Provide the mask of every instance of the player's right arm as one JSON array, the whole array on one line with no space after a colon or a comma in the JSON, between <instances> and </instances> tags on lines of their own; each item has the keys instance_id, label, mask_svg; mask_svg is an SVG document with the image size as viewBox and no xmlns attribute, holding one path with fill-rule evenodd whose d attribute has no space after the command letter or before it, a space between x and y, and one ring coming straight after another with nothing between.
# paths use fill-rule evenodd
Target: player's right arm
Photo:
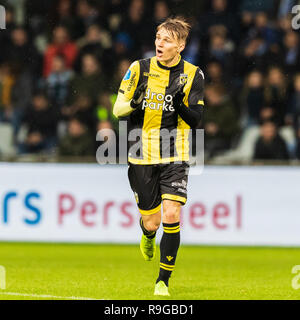
<instances>
[{"instance_id":1,"label":"player's right arm","mask_svg":"<svg viewBox=\"0 0 300 320\"><path fill-rule=\"evenodd\" d=\"M127 71L122 81L119 89L117 98L113 108L113 114L117 117L123 117L128 115L136 109L132 107L131 101L133 97L139 80L140 74L140 65L138 61L134 61L131 65Z\"/></svg>"}]
</instances>

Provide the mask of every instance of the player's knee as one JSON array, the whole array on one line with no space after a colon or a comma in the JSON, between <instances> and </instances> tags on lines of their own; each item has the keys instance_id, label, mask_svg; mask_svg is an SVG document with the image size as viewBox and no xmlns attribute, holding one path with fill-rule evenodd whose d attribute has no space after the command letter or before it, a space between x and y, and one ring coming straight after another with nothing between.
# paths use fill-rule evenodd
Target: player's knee
<instances>
[{"instance_id":1,"label":"player's knee","mask_svg":"<svg viewBox=\"0 0 300 320\"><path fill-rule=\"evenodd\" d=\"M144 223L144 225L146 229L147 230L151 232L156 231L157 231L158 227L159 229L160 222L156 221L149 221L146 223Z\"/></svg>"},{"instance_id":2,"label":"player's knee","mask_svg":"<svg viewBox=\"0 0 300 320\"><path fill-rule=\"evenodd\" d=\"M178 211L176 208L169 207L171 208L167 208L164 213L164 221L167 223L173 223L178 222L179 218Z\"/></svg>"}]
</instances>

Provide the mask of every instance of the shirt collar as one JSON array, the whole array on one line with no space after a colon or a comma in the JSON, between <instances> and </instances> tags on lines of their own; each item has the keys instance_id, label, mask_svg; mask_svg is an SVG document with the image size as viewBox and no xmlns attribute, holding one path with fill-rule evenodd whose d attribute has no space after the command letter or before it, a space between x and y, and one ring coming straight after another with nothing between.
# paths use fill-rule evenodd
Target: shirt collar
<instances>
[{"instance_id":1,"label":"shirt collar","mask_svg":"<svg viewBox=\"0 0 300 320\"><path fill-rule=\"evenodd\" d=\"M157 60L157 57L155 57L157 64L160 68L164 69L169 70L177 66L178 66L178 65L181 61L181 55L179 55L179 58L177 62L171 66L167 66L163 64Z\"/></svg>"}]
</instances>

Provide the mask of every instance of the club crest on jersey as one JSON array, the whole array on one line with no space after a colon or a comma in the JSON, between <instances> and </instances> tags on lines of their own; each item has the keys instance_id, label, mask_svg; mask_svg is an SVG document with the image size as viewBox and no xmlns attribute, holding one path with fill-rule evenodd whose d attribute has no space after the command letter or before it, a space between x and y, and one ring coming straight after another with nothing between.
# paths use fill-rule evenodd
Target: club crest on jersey
<instances>
[{"instance_id":1,"label":"club crest on jersey","mask_svg":"<svg viewBox=\"0 0 300 320\"><path fill-rule=\"evenodd\" d=\"M179 83L182 84L186 84L188 79L188 75L183 73L180 74Z\"/></svg>"}]
</instances>

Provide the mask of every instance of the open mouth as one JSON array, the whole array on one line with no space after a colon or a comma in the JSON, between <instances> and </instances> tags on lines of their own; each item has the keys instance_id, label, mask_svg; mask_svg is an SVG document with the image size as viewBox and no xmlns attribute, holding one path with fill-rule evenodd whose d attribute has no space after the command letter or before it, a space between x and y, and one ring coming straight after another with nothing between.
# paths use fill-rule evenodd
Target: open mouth
<instances>
[{"instance_id":1,"label":"open mouth","mask_svg":"<svg viewBox=\"0 0 300 320\"><path fill-rule=\"evenodd\" d=\"M163 54L162 50L158 49L157 50L157 55L160 56Z\"/></svg>"}]
</instances>

